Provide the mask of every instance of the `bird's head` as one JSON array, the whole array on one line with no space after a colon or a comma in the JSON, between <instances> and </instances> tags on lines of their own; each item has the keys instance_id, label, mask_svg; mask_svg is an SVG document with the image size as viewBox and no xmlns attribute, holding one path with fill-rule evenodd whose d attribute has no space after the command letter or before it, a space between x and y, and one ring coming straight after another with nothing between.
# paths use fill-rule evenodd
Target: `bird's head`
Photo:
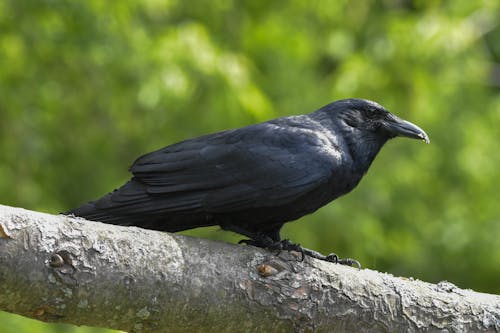
<instances>
[{"instance_id":1,"label":"bird's head","mask_svg":"<svg viewBox=\"0 0 500 333\"><path fill-rule=\"evenodd\" d=\"M327 105L313 113L312 117L320 121L326 127L331 129L333 133L341 133L341 136L335 135L338 144L346 144L352 159L358 161L357 166L362 174L365 172L383 145L390 139L396 137L405 137L422 140L429 144L429 137L422 129L415 125L394 115L388 111L382 106L372 101L361 99L345 99Z\"/></svg>"},{"instance_id":2,"label":"bird's head","mask_svg":"<svg viewBox=\"0 0 500 333\"><path fill-rule=\"evenodd\" d=\"M342 124L343 130L350 132L356 137L370 138L379 141L384 142L392 138L399 136L422 140L429 144L430 141L428 135L419 127L394 115L388 111L382 106L375 102L362 99L345 99L333 103L329 105L336 114L339 120Z\"/></svg>"}]
</instances>

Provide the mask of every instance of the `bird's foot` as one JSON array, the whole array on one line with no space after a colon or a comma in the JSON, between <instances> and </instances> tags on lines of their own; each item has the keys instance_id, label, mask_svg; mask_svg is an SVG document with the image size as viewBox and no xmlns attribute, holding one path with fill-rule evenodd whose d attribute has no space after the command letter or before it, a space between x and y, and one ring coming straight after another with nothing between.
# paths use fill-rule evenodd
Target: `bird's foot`
<instances>
[{"instance_id":1,"label":"bird's foot","mask_svg":"<svg viewBox=\"0 0 500 333\"><path fill-rule=\"evenodd\" d=\"M302 247L299 243L293 243L287 239L279 241L273 241L270 237L264 236L254 239L245 239L238 242L239 244L243 244L250 245L258 247L265 248L272 251L277 251L277 255L282 251L293 251L301 253L301 262L307 256L317 259L334 263L344 265L351 266L355 266L359 269L361 268L361 264L357 260L349 258L340 258L334 252L326 256L316 251Z\"/></svg>"},{"instance_id":2,"label":"bird's foot","mask_svg":"<svg viewBox=\"0 0 500 333\"><path fill-rule=\"evenodd\" d=\"M357 260L349 258L339 258L337 254L333 253L331 253L327 255L326 256L316 251L305 248L303 248L303 253L308 256L314 258L321 260L349 266L354 266L358 268L359 269L361 269L361 264Z\"/></svg>"},{"instance_id":3,"label":"bird's foot","mask_svg":"<svg viewBox=\"0 0 500 333\"><path fill-rule=\"evenodd\" d=\"M295 251L301 253L302 257L301 258L301 262L304 258L304 254L303 249L299 244L295 244L291 242L287 239L278 241L276 241L265 235L257 238L251 239L244 239L239 241L238 244L244 244L258 247L267 249L273 251L277 251L277 255L282 251Z\"/></svg>"},{"instance_id":4,"label":"bird's foot","mask_svg":"<svg viewBox=\"0 0 500 333\"><path fill-rule=\"evenodd\" d=\"M310 249L304 248L302 248L302 250L303 254L313 258L338 264L350 266L355 266L359 269L361 269L361 264L357 260L349 258L339 258L337 254L333 253L331 253L327 255L326 256L316 251Z\"/></svg>"}]
</instances>

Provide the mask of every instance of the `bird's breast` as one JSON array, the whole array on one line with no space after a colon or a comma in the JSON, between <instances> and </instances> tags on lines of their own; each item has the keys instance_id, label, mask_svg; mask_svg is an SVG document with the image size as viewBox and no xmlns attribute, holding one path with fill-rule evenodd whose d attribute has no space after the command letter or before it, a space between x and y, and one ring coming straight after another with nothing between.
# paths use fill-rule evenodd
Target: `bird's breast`
<instances>
[{"instance_id":1,"label":"bird's breast","mask_svg":"<svg viewBox=\"0 0 500 333\"><path fill-rule=\"evenodd\" d=\"M328 187L327 192L328 192L330 201L350 192L357 186L364 174L361 172L352 165L352 163L346 163L341 167L333 170L332 175L329 179L327 186Z\"/></svg>"}]
</instances>

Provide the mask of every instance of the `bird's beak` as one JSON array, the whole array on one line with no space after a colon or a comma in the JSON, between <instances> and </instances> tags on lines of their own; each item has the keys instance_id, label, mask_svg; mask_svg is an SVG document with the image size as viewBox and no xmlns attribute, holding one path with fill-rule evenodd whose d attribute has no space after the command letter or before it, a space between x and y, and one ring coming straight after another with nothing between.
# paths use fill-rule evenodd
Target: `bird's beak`
<instances>
[{"instance_id":1,"label":"bird's beak","mask_svg":"<svg viewBox=\"0 0 500 333\"><path fill-rule=\"evenodd\" d=\"M383 128L395 136L402 136L422 140L427 143L431 143L430 142L428 135L419 127L414 124L400 118L390 113L387 118L383 122Z\"/></svg>"}]
</instances>

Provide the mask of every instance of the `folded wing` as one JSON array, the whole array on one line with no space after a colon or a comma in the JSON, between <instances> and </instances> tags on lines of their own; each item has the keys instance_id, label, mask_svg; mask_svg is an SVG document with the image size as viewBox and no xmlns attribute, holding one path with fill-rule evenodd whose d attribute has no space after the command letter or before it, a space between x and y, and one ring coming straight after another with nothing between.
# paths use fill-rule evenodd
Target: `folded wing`
<instances>
[{"instance_id":1,"label":"folded wing","mask_svg":"<svg viewBox=\"0 0 500 333\"><path fill-rule=\"evenodd\" d=\"M242 211L254 208L275 207L290 203L325 183L331 176L337 162L336 156L324 148L328 143L322 138L315 136L313 132L298 128L282 127L268 123L264 123L240 129L218 133L184 141L145 155L137 159L130 169L134 177L119 189L92 203L96 210L96 219L107 222L123 224L118 220L131 217L205 213L221 213Z\"/></svg>"}]
</instances>

